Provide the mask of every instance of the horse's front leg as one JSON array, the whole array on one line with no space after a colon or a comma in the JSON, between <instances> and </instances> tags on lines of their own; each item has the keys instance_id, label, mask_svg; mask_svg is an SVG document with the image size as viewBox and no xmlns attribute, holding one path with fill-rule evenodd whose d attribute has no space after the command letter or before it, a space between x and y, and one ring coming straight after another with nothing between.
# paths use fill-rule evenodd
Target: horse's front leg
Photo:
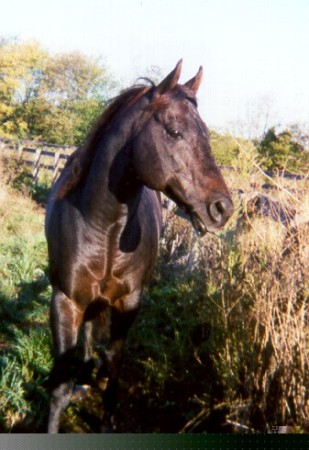
<instances>
[{"instance_id":1,"label":"horse's front leg","mask_svg":"<svg viewBox=\"0 0 309 450\"><path fill-rule=\"evenodd\" d=\"M77 307L75 303L60 291L55 290L52 297L50 313L50 319L55 355L54 365L50 375L51 395L48 428L48 433L57 433L59 430L59 426L61 414L68 404L73 387L73 361L75 354L78 333L82 322L83 314Z\"/></svg>"},{"instance_id":2,"label":"horse's front leg","mask_svg":"<svg viewBox=\"0 0 309 450\"><path fill-rule=\"evenodd\" d=\"M113 308L111 313L110 336L110 342L105 353L104 364L98 375L98 381L100 384L100 378L108 378L107 385L103 395L103 402L104 414L102 428L102 432L113 429L112 419L113 413L118 401L118 379L122 361L125 342L129 329L133 322L138 312L138 307L137 309L126 311L119 311Z\"/></svg>"}]
</instances>

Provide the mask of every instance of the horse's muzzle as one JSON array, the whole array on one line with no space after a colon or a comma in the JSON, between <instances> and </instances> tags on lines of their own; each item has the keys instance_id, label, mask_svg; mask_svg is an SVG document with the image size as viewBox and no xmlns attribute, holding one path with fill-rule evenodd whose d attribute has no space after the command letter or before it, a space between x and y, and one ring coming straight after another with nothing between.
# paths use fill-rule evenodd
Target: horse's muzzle
<instances>
[{"instance_id":1,"label":"horse's muzzle","mask_svg":"<svg viewBox=\"0 0 309 450\"><path fill-rule=\"evenodd\" d=\"M226 223L233 213L234 209L233 203L231 199L227 197L218 197L205 205L205 209L200 207L195 209L190 212L190 216L193 227L203 236L206 232L213 232L223 227Z\"/></svg>"}]
</instances>

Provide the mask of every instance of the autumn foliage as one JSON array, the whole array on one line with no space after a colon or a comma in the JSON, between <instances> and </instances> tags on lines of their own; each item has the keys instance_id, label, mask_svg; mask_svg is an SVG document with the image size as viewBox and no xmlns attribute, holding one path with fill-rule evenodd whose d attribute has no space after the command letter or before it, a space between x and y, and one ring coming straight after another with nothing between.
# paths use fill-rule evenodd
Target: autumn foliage
<instances>
[{"instance_id":1,"label":"autumn foliage","mask_svg":"<svg viewBox=\"0 0 309 450\"><path fill-rule=\"evenodd\" d=\"M0 41L0 136L24 138L62 144L77 145L83 141L92 122L101 112L112 89L112 82L107 70L100 60L88 57L78 52L52 54L45 49L37 42L16 42Z\"/></svg>"}]
</instances>

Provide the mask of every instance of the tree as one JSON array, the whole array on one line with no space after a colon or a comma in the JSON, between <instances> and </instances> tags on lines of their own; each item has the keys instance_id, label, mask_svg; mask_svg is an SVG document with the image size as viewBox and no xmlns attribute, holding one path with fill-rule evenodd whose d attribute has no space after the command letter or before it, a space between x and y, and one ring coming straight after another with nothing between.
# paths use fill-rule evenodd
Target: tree
<instances>
[{"instance_id":1,"label":"tree","mask_svg":"<svg viewBox=\"0 0 309 450\"><path fill-rule=\"evenodd\" d=\"M20 112L20 107L24 105L37 95L37 92L45 66L47 55L37 43L29 43L17 44L14 42L9 42L3 44L0 48L0 131L6 135L15 134L19 136L24 134L27 128L27 124L24 117Z\"/></svg>"},{"instance_id":2,"label":"tree","mask_svg":"<svg viewBox=\"0 0 309 450\"><path fill-rule=\"evenodd\" d=\"M265 169L274 170L303 171L308 164L309 160L309 153L305 150L304 146L293 138L293 134L291 130L287 129L279 133L278 134L273 126L265 134L258 146L258 150L263 159L263 165Z\"/></svg>"},{"instance_id":3,"label":"tree","mask_svg":"<svg viewBox=\"0 0 309 450\"><path fill-rule=\"evenodd\" d=\"M0 131L1 135L34 139L63 144L79 145L84 139L86 134L94 119L104 108L108 94L115 85L100 59L87 57L78 52L51 54L44 49L36 42L7 42L2 40L0 48Z\"/></svg>"}]
</instances>

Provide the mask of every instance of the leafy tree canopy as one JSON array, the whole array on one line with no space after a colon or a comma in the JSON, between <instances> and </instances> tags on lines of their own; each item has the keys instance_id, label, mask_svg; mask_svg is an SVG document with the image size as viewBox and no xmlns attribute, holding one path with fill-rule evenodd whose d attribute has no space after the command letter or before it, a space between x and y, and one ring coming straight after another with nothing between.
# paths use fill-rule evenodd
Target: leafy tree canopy
<instances>
[{"instance_id":1,"label":"leafy tree canopy","mask_svg":"<svg viewBox=\"0 0 309 450\"><path fill-rule=\"evenodd\" d=\"M78 52L52 54L45 49L37 42L22 42L0 39L0 135L23 138L27 138L62 144L78 145L83 141L88 130L94 120L102 110L111 91L116 86L106 68L98 58L90 58Z\"/></svg>"}]
</instances>

